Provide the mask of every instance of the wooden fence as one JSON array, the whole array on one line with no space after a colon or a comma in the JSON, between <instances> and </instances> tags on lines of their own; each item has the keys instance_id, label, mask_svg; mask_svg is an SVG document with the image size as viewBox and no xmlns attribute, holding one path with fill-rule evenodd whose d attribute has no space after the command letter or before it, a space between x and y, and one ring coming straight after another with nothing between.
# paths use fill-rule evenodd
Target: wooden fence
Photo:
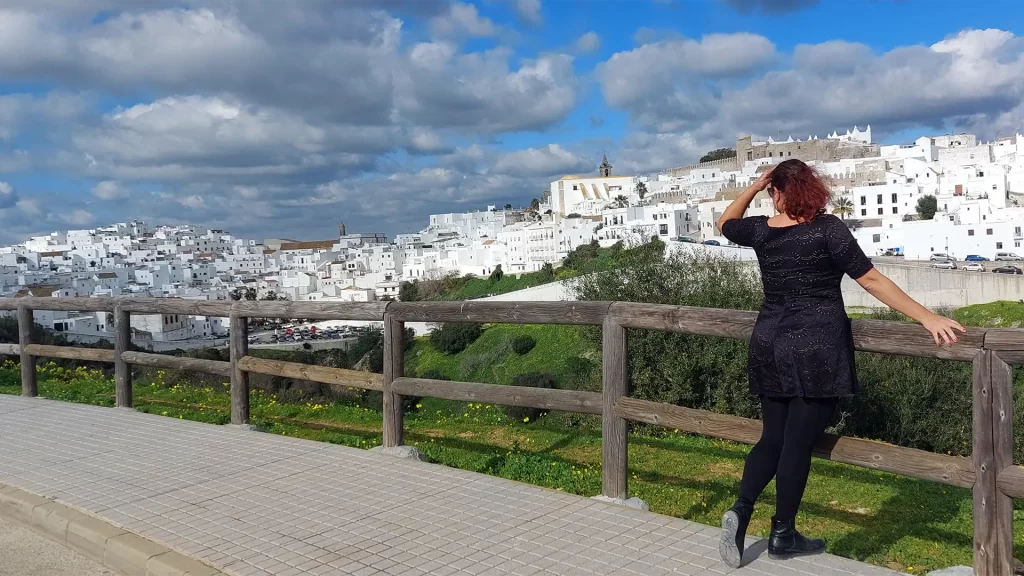
<instances>
[{"instance_id":1,"label":"wooden fence","mask_svg":"<svg viewBox=\"0 0 1024 576\"><path fill-rule=\"evenodd\" d=\"M627 329L647 329L748 340L756 317L754 312L620 302L429 302L358 303L210 301L140 298L0 298L0 310L16 310L19 323L19 345L0 345L0 353L20 355L22 390L25 396L37 396L35 358L43 356L114 363L117 406L132 407L132 364L222 375L231 381L231 423L244 425L249 419L249 372L383 391L383 442L386 447L402 445L404 428L401 396L408 395L603 415L603 495L614 498L628 497L628 421L642 422L744 443L756 443L762 428L758 421L629 397L627 355ZM974 569L977 576L1005 576L1013 573L1013 497L1024 497L1024 468L1013 465L1012 364L1024 364L1024 329L971 329L955 346L938 348L920 325L856 319L852 332L859 351L973 362L973 457L951 456L855 438L826 436L816 449L817 457L971 489L974 495ZM590 325L603 327L603 393L490 385L404 377L404 324L408 322L457 322ZM249 357L247 319L253 317L381 321L384 329L384 375ZM230 318L230 363L129 351L129 318L131 313L198 315ZM114 313L115 345L114 351L32 344L30 336L34 310L93 311Z\"/></svg>"}]
</instances>

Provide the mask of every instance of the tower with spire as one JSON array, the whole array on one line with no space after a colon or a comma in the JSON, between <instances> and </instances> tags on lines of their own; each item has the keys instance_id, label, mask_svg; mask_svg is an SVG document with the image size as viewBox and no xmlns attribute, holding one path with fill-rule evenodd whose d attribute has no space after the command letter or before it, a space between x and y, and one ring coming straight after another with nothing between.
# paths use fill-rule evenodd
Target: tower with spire
<instances>
[{"instance_id":1,"label":"tower with spire","mask_svg":"<svg viewBox=\"0 0 1024 576\"><path fill-rule=\"evenodd\" d=\"M606 154L604 154L602 160L602 164L600 165L599 172L601 177L611 177L612 166L609 162L607 158Z\"/></svg>"}]
</instances>

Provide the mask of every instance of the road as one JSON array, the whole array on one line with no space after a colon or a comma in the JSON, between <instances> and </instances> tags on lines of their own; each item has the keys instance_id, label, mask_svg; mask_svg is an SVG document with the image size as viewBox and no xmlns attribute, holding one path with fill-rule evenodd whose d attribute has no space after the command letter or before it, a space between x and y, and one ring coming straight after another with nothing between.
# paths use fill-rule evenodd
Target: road
<instances>
[{"instance_id":1,"label":"road","mask_svg":"<svg viewBox=\"0 0 1024 576\"><path fill-rule=\"evenodd\" d=\"M109 570L69 549L36 533L5 521L0 520L0 576L116 576L116 572Z\"/></svg>"}]
</instances>

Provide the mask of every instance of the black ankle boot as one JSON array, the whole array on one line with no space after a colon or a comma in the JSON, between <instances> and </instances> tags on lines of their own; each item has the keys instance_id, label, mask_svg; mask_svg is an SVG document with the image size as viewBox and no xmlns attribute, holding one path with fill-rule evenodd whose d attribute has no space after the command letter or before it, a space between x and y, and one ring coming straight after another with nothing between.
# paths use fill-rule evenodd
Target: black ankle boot
<instances>
[{"instance_id":1,"label":"black ankle boot","mask_svg":"<svg viewBox=\"0 0 1024 576\"><path fill-rule=\"evenodd\" d=\"M794 520L780 520L772 517L772 528L769 540L768 551L770 557L784 557L822 552L825 548L824 540L806 538L795 529Z\"/></svg>"},{"instance_id":2,"label":"black ankle boot","mask_svg":"<svg viewBox=\"0 0 1024 576\"><path fill-rule=\"evenodd\" d=\"M753 508L738 501L722 517L722 534L719 549L723 562L731 568L739 568L742 563L742 556L747 528L753 512Z\"/></svg>"}]
</instances>

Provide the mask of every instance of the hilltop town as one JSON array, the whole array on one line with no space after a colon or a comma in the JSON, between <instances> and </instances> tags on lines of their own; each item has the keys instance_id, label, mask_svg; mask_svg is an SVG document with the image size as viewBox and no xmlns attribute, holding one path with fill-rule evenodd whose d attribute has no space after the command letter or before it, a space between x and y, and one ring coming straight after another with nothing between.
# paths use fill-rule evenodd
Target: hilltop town
<instances>
[{"instance_id":1,"label":"hilltop town","mask_svg":"<svg viewBox=\"0 0 1024 576\"><path fill-rule=\"evenodd\" d=\"M733 151L721 151L722 158L667 170L654 176L617 176L606 156L594 175L568 175L557 180L527 208L488 206L486 210L432 215L423 230L387 238L382 233L350 233L342 223L335 238L311 241L239 238L225 231L188 226L153 226L137 220L93 229L56 232L0 249L0 296L104 297L137 296L217 300L248 298L354 302L398 299L402 282L435 279L450 275L521 274L560 264L577 247L593 244L608 247L620 242L644 242L655 236L669 243L729 244L713 226L733 196L774 164L791 157L806 160L829 178L836 196L830 209L845 219L868 254L903 254L909 259L927 259L934 252L992 258L997 252L1020 248L1024 213L1017 200L1024 191L1024 136L1017 135L982 144L971 134L920 137L912 145L881 145L872 142L870 129L857 129L803 140L740 139ZM141 316L132 319L139 336L157 341L173 341L222 335L227 327L216 318ZM111 332L105 315L37 311L37 322L64 333L101 338ZM762 194L751 206L747 215L772 214L771 200ZM920 214L919 203L923 197L935 198L933 214Z\"/></svg>"}]
</instances>

